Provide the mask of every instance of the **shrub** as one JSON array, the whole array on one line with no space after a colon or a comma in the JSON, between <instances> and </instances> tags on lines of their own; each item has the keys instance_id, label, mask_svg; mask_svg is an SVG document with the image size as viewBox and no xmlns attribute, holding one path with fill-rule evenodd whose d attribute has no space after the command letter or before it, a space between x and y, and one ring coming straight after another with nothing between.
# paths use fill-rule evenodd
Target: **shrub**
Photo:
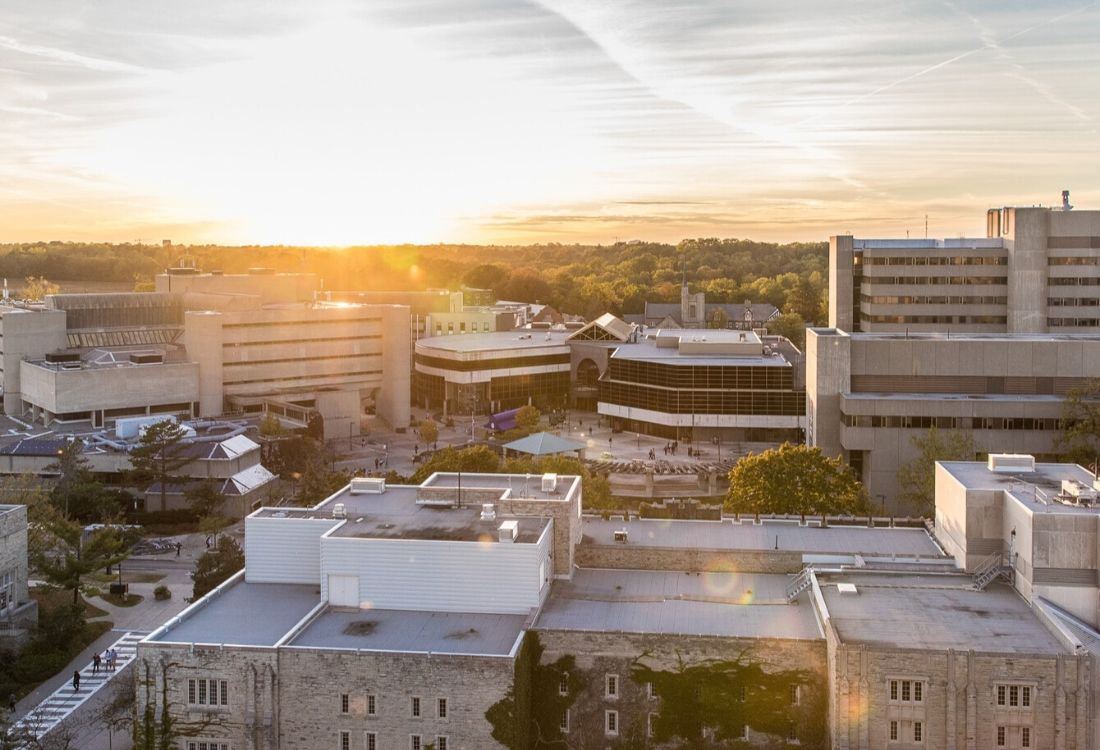
<instances>
[{"instance_id":1,"label":"shrub","mask_svg":"<svg viewBox=\"0 0 1100 750\"><path fill-rule=\"evenodd\" d=\"M154 591L154 596L156 600L161 601L171 599L171 590L167 586L162 584L156 587Z\"/></svg>"}]
</instances>

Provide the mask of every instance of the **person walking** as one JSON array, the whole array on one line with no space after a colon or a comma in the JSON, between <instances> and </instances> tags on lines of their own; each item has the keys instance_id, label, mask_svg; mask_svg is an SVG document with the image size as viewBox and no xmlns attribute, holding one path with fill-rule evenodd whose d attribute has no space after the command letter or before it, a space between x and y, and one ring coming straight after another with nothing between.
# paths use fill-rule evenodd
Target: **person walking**
<instances>
[{"instance_id":1,"label":"person walking","mask_svg":"<svg viewBox=\"0 0 1100 750\"><path fill-rule=\"evenodd\" d=\"M72 685L75 692L79 691L80 683L80 674L78 670L74 670L72 681Z\"/></svg>"},{"instance_id":2,"label":"person walking","mask_svg":"<svg viewBox=\"0 0 1100 750\"><path fill-rule=\"evenodd\" d=\"M13 716L16 710L17 702L16 697L14 693L10 693L8 699L8 706L9 714Z\"/></svg>"},{"instance_id":3,"label":"person walking","mask_svg":"<svg viewBox=\"0 0 1100 750\"><path fill-rule=\"evenodd\" d=\"M93 668L93 675L98 674L101 664L101 658L97 651L93 656L92 664Z\"/></svg>"}]
</instances>

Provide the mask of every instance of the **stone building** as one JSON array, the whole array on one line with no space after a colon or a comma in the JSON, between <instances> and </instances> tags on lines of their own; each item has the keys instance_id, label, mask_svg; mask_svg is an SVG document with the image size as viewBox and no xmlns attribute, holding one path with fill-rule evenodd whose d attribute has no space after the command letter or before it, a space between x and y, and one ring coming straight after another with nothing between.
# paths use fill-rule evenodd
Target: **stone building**
<instances>
[{"instance_id":1,"label":"stone building","mask_svg":"<svg viewBox=\"0 0 1100 750\"><path fill-rule=\"evenodd\" d=\"M185 748L429 748L554 747L675 748L798 747L855 750L1042 748L1080 750L1099 746L1094 660L1100 651L1095 612L1077 606L1087 595L1033 587L1020 539L1036 537L1017 521L995 522L980 469L949 465L939 471L969 478L960 492L944 473L938 526L874 527L849 519L723 519L708 521L584 516L579 477L437 474L418 487L387 486L379 480L358 480L312 509L261 508L246 519L246 569L140 643L137 662L139 708L169 709ZM974 561L957 540L1006 551L999 565ZM1080 538L1080 564L1091 571L1095 600L1096 542ZM1028 496L1027 476L1018 474L1013 496ZM1075 520L1094 528L1100 511Z\"/></svg>"},{"instance_id":2,"label":"stone building","mask_svg":"<svg viewBox=\"0 0 1100 750\"><path fill-rule=\"evenodd\" d=\"M27 639L30 631L37 621L37 604L30 599L28 587L28 570L27 507L22 505L0 505L0 650L20 647Z\"/></svg>"}]
</instances>

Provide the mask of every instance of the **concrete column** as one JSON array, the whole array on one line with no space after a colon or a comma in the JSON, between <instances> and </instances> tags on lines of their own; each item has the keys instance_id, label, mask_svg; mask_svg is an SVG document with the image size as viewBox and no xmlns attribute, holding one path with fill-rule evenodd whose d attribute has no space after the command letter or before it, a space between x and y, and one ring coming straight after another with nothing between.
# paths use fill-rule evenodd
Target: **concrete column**
<instances>
[{"instance_id":1,"label":"concrete column","mask_svg":"<svg viewBox=\"0 0 1100 750\"><path fill-rule=\"evenodd\" d=\"M851 392L851 337L844 333L829 329L807 329L806 344L807 408L807 441L809 445L818 446L827 456L840 456L844 453L839 438L841 417L840 404L841 394Z\"/></svg>"},{"instance_id":2,"label":"concrete column","mask_svg":"<svg viewBox=\"0 0 1100 750\"><path fill-rule=\"evenodd\" d=\"M200 417L217 416L223 412L224 383L223 370L223 317L220 313L209 311L190 311L185 313L183 341L189 358L199 365L199 391Z\"/></svg>"},{"instance_id":3,"label":"concrete column","mask_svg":"<svg viewBox=\"0 0 1100 750\"><path fill-rule=\"evenodd\" d=\"M859 742L858 747L862 750L870 749L869 726L869 715L871 698L868 677L868 654L861 646L860 651L859 713Z\"/></svg>"},{"instance_id":4,"label":"concrete column","mask_svg":"<svg viewBox=\"0 0 1100 750\"><path fill-rule=\"evenodd\" d=\"M835 730L834 743L836 750L850 750L849 731L850 699L849 695L850 687L847 677L837 676L837 718Z\"/></svg>"},{"instance_id":5,"label":"concrete column","mask_svg":"<svg viewBox=\"0 0 1100 750\"><path fill-rule=\"evenodd\" d=\"M1056 682L1054 728L1055 732L1055 750L1066 750L1066 692L1064 688L1065 674L1065 664L1063 656L1059 655L1056 662Z\"/></svg>"},{"instance_id":6,"label":"concrete column","mask_svg":"<svg viewBox=\"0 0 1100 750\"><path fill-rule=\"evenodd\" d=\"M956 657L953 649L947 651L947 680L945 700L945 715L944 719L945 735L945 750L957 750L957 702L958 694L955 679Z\"/></svg>"},{"instance_id":7,"label":"concrete column","mask_svg":"<svg viewBox=\"0 0 1100 750\"><path fill-rule=\"evenodd\" d=\"M975 668L973 651L968 651L967 656L966 715L966 750L977 750L977 706L976 695L977 689L974 683Z\"/></svg>"},{"instance_id":8,"label":"concrete column","mask_svg":"<svg viewBox=\"0 0 1100 750\"><path fill-rule=\"evenodd\" d=\"M830 236L829 263L829 326L852 332L854 312L853 307L854 239L851 235Z\"/></svg>"},{"instance_id":9,"label":"concrete column","mask_svg":"<svg viewBox=\"0 0 1100 750\"><path fill-rule=\"evenodd\" d=\"M1046 331L1048 257L1047 240L1049 229L1050 210L1043 208L1010 208L1013 215L1006 244L1008 251L1008 277L1007 300L1008 304L1007 333L1041 333Z\"/></svg>"},{"instance_id":10,"label":"concrete column","mask_svg":"<svg viewBox=\"0 0 1100 750\"><path fill-rule=\"evenodd\" d=\"M1076 739L1075 746L1076 750L1085 750L1088 746L1089 702L1090 698L1089 684L1090 680L1090 670L1091 656L1087 654L1079 654L1076 658L1076 707L1074 724Z\"/></svg>"}]
</instances>

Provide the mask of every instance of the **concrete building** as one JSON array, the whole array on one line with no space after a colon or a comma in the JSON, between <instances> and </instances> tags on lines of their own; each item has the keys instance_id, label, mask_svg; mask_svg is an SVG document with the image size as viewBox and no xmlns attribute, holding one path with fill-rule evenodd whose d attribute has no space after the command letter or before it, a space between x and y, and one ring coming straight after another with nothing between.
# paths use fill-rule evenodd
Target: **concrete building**
<instances>
[{"instance_id":1,"label":"concrete building","mask_svg":"<svg viewBox=\"0 0 1100 750\"><path fill-rule=\"evenodd\" d=\"M987 237L951 239L861 239L845 235L830 238L829 326L847 331L976 332L1033 334L1049 332L1084 332L1100 330L1100 211L1083 211L1066 208L1008 207L987 212Z\"/></svg>"},{"instance_id":2,"label":"concrete building","mask_svg":"<svg viewBox=\"0 0 1100 750\"><path fill-rule=\"evenodd\" d=\"M28 563L27 508L23 505L0 505L0 649L16 649L25 643L37 621L37 604L29 597L28 580L29 567Z\"/></svg>"},{"instance_id":3,"label":"concrete building","mask_svg":"<svg viewBox=\"0 0 1100 750\"><path fill-rule=\"evenodd\" d=\"M580 483L576 477L436 474L419 487L386 486L378 480L359 480L312 509L261 509L246 519L246 569L138 644L138 711L152 701L208 747L296 748L486 748L510 746L537 731L541 743L564 747L735 747L795 744L805 748L1055 748L1085 750L1098 742L1095 626L1013 582L1011 571L967 564L973 539L1012 539L1007 520L989 524L982 481L964 482L975 494L944 496L935 538L922 526L895 528L732 518L709 521L584 517ZM1073 542L1096 587L1096 546L1083 537Z\"/></svg>"},{"instance_id":4,"label":"concrete building","mask_svg":"<svg viewBox=\"0 0 1100 750\"><path fill-rule=\"evenodd\" d=\"M909 512L897 503L897 469L918 455L912 439L926 434L930 427L969 432L979 453L1014 452L1054 457L1065 395L1100 372L1100 334L956 334L848 333L834 328L807 330L807 441L831 455L843 457L860 475L873 499L884 503L891 512Z\"/></svg>"},{"instance_id":5,"label":"concrete building","mask_svg":"<svg viewBox=\"0 0 1100 750\"><path fill-rule=\"evenodd\" d=\"M373 410L398 430L408 427L411 360L408 307L312 302L313 274L275 274L259 270L245 275L200 274L191 269L172 269L158 278L158 292L99 295L52 295L42 305L0 306L0 339L5 413L46 425L90 421L94 429L108 426L119 418L166 413L186 418L215 416L230 412L305 409L324 418L326 437L357 435L363 410Z\"/></svg>"}]
</instances>

